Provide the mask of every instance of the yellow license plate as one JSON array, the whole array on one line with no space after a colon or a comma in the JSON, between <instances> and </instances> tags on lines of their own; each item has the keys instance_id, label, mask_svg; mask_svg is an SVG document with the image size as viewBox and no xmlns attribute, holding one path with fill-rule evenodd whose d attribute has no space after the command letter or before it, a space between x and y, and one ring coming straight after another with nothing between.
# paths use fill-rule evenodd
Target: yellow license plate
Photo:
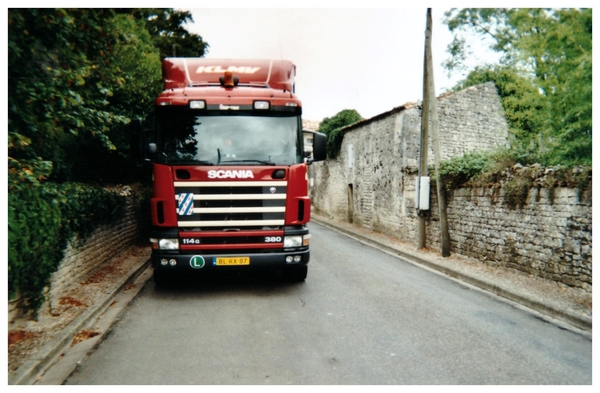
<instances>
[{"instance_id":1,"label":"yellow license plate","mask_svg":"<svg viewBox=\"0 0 600 393\"><path fill-rule=\"evenodd\" d=\"M219 258L215 258L215 265L218 266L228 266L249 265L250 263L250 258L248 257L221 257Z\"/></svg>"}]
</instances>

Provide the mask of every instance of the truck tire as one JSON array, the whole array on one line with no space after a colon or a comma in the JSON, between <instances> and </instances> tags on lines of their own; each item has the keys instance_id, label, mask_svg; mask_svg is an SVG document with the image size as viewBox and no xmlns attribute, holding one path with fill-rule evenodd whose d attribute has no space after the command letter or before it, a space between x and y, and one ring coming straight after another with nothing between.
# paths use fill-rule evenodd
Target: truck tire
<instances>
[{"instance_id":1,"label":"truck tire","mask_svg":"<svg viewBox=\"0 0 600 393\"><path fill-rule=\"evenodd\" d=\"M283 276L287 281L292 282L302 282L306 280L307 274L307 266L301 266L297 267L290 267L283 269Z\"/></svg>"}]
</instances>

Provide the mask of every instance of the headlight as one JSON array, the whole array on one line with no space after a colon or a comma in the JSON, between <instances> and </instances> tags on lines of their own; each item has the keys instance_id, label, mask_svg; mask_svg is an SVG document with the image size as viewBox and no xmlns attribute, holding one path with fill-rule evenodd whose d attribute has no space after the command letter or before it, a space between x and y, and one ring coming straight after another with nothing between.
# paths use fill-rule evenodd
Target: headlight
<instances>
[{"instance_id":1,"label":"headlight","mask_svg":"<svg viewBox=\"0 0 600 393\"><path fill-rule=\"evenodd\" d=\"M299 247L301 247L303 242L302 240L302 236L286 236L284 239L284 248Z\"/></svg>"},{"instance_id":2,"label":"headlight","mask_svg":"<svg viewBox=\"0 0 600 393\"><path fill-rule=\"evenodd\" d=\"M179 246L178 239L159 239L158 242L158 248L162 250L178 250Z\"/></svg>"}]
</instances>

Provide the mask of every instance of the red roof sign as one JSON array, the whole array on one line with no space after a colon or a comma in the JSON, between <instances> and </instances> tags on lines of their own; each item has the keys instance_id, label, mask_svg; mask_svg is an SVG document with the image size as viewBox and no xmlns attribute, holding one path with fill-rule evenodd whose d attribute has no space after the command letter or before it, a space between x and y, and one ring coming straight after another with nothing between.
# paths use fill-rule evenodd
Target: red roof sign
<instances>
[{"instance_id":1,"label":"red roof sign","mask_svg":"<svg viewBox=\"0 0 600 393\"><path fill-rule=\"evenodd\" d=\"M200 86L204 86L212 84L220 84L219 78L224 76L225 71L231 71L234 77L238 78L240 84L264 86L268 85L271 89L293 91L295 72L295 66L291 61L285 60L232 59L181 58L168 58L163 61L163 76L165 89Z\"/></svg>"}]
</instances>

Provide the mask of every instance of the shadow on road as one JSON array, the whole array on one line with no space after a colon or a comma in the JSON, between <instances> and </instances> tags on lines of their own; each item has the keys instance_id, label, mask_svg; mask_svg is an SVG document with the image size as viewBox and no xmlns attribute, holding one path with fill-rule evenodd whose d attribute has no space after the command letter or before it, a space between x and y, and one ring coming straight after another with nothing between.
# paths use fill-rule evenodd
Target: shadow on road
<instances>
[{"instance_id":1,"label":"shadow on road","mask_svg":"<svg viewBox=\"0 0 600 393\"><path fill-rule=\"evenodd\" d=\"M274 292L282 293L305 284L302 282L290 282L280 271L264 270L266 271L234 271L212 272L203 272L200 274L183 274L173 275L163 278L160 283L156 283L153 278L148 281L153 283L153 290L161 294L194 293L219 293L251 292L255 293Z\"/></svg>"}]
</instances>

